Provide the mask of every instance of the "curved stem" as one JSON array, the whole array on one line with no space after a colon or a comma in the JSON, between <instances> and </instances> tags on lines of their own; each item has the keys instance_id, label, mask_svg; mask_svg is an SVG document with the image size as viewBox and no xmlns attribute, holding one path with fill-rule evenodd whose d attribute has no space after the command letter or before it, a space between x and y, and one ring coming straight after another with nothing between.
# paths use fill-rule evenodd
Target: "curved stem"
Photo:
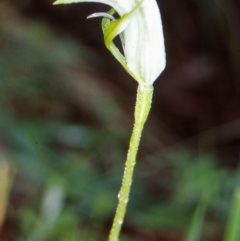
<instances>
[{"instance_id":1,"label":"curved stem","mask_svg":"<svg viewBox=\"0 0 240 241\"><path fill-rule=\"evenodd\" d=\"M127 204L129 199L130 189L132 183L132 179L134 168L136 161L136 157L142 133L143 128L148 116L151 106L153 90L153 86L139 86L138 88L137 95L134 118L135 119L132 133L129 145L129 148L126 161L121 188L118 197L119 199L116 211L111 230L109 236L108 241L118 241L119 234L122 226L126 210Z\"/></svg>"}]
</instances>

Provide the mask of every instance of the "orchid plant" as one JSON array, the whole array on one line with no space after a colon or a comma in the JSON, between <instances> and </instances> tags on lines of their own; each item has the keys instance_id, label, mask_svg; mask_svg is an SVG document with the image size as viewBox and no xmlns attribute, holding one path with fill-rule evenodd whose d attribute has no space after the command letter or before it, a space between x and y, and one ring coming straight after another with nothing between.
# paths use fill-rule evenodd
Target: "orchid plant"
<instances>
[{"instance_id":1,"label":"orchid plant","mask_svg":"<svg viewBox=\"0 0 240 241\"><path fill-rule=\"evenodd\" d=\"M161 18L158 6L155 0L58 0L53 4L64 4L82 2L97 2L106 4L112 7L108 13L94 13L87 18L99 17L103 17L102 24L105 46L110 50L113 55L124 68L139 84L137 93L137 97L134 116L135 118L133 130L131 137L120 191L118 195L118 203L115 216L113 222L108 241L118 241L119 235L124 218L129 197L135 163L139 145L144 125L147 119L151 106L153 90L153 83L161 73L165 67L166 61L163 32ZM113 42L114 38L119 35L122 43L123 51L123 55ZM120 17L117 19L113 18L116 11Z\"/></svg>"}]
</instances>

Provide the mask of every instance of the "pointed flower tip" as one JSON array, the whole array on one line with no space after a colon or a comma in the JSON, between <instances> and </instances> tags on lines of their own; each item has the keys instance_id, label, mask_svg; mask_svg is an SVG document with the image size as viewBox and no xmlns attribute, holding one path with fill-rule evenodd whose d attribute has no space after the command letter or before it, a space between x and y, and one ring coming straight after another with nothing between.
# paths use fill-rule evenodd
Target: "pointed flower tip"
<instances>
[{"instance_id":1,"label":"pointed flower tip","mask_svg":"<svg viewBox=\"0 0 240 241\"><path fill-rule=\"evenodd\" d=\"M64 3L60 0L58 0L54 2L53 5L56 5Z\"/></svg>"}]
</instances>

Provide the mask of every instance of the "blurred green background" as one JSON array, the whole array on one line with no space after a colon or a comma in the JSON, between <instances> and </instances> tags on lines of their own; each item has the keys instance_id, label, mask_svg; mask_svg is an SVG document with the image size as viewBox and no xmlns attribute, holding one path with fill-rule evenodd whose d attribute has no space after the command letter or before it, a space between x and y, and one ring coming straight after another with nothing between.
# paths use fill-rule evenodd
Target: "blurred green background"
<instances>
[{"instance_id":1,"label":"blurred green background","mask_svg":"<svg viewBox=\"0 0 240 241\"><path fill-rule=\"evenodd\" d=\"M137 84L125 72L104 46L99 19L85 20L90 13L109 10L107 6L99 4L76 4L65 6L52 6L51 0L38 0L8 1L0 0L0 241L7 241L101 241L106 240L115 210L128 144L133 122L133 113ZM159 5L161 10L166 41L167 63L166 69L156 82L152 109L143 136L137 162L129 205L120 241L179 241L185 238L196 208L204 202L204 221L200 237L194 240L214 241L223 240L231 207L233 192L239 187L240 105L239 85L240 75L240 4L233 0L213 0L209 1L189 0L160 0Z\"/></svg>"}]
</instances>

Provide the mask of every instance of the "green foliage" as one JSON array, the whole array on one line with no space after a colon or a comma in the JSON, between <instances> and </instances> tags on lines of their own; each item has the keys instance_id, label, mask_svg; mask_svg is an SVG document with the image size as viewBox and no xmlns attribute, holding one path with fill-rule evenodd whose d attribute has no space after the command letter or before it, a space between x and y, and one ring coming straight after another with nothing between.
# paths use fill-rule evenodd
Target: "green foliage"
<instances>
[{"instance_id":1,"label":"green foliage","mask_svg":"<svg viewBox=\"0 0 240 241\"><path fill-rule=\"evenodd\" d=\"M239 188L236 188L235 192L234 193L233 199L230 212L229 219L227 225L225 234L224 241L236 241L240 239L240 229L239 231L240 223L240 197Z\"/></svg>"}]
</instances>

